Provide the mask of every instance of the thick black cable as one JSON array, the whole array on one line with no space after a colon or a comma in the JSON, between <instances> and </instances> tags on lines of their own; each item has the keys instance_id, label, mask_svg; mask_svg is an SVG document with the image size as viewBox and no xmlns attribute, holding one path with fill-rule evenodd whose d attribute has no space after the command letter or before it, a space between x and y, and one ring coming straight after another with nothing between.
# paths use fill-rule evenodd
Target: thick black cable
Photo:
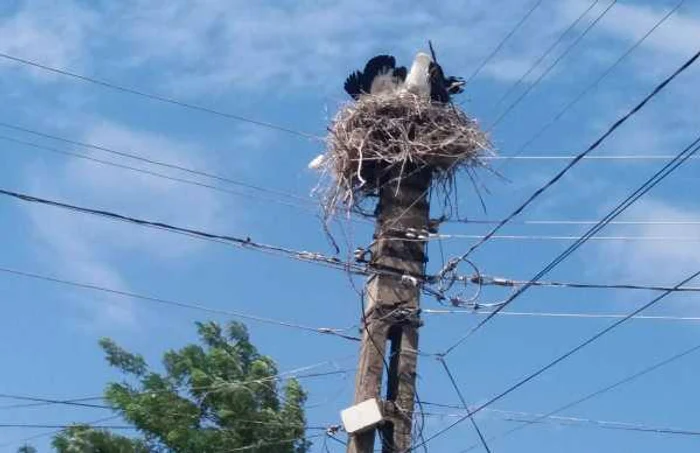
<instances>
[{"instance_id":1,"label":"thick black cable","mask_svg":"<svg viewBox=\"0 0 700 453\"><path fill-rule=\"evenodd\" d=\"M469 250L460 257L452 259L441 271L443 275L448 272L453 271L456 266L464 259L485 243L508 223L520 214L531 204L548 189L554 185L567 173L586 156L596 149L621 126L636 114L677 77L694 64L700 57L700 51L696 53L667 78L653 89L644 99L610 126L607 131L596 140L585 150L579 154L550 180L543 186L538 189L522 204L509 215L498 223L495 227L480 240L475 243Z\"/></svg>"},{"instance_id":2,"label":"thick black cable","mask_svg":"<svg viewBox=\"0 0 700 453\"><path fill-rule=\"evenodd\" d=\"M624 318L615 322L549 363L535 371L490 399L476 408L468 415L461 417L455 422L435 433L424 442L427 443L442 435L475 414L503 398L557 365L618 327L640 313L650 308L674 292L669 291L661 294L632 312ZM673 287L678 288L691 281L700 275L700 271L696 271ZM422 446L419 444L416 448Z\"/></svg>"},{"instance_id":3,"label":"thick black cable","mask_svg":"<svg viewBox=\"0 0 700 453\"><path fill-rule=\"evenodd\" d=\"M577 240L526 283L516 289L513 293L485 318L471 329L466 335L461 338L452 346L446 350L445 354L448 354L461 344L520 296L530 288L534 282L538 281L571 255L575 251L606 226L608 222L620 215L650 190L667 177L689 158L700 150L700 135L692 143L685 148L672 160L646 181L636 190L607 214L600 222L592 227ZM673 287L674 293L679 287Z\"/></svg>"}]
</instances>

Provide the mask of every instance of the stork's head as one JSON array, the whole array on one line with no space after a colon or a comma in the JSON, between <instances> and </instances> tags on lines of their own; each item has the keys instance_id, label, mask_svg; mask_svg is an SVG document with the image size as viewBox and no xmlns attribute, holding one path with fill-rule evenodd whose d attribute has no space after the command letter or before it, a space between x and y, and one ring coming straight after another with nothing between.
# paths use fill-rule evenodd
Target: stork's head
<instances>
[{"instance_id":1,"label":"stork's head","mask_svg":"<svg viewBox=\"0 0 700 453\"><path fill-rule=\"evenodd\" d=\"M414 64L427 68L433 61L430 55L427 54L422 52L418 52L416 56L414 62Z\"/></svg>"}]
</instances>

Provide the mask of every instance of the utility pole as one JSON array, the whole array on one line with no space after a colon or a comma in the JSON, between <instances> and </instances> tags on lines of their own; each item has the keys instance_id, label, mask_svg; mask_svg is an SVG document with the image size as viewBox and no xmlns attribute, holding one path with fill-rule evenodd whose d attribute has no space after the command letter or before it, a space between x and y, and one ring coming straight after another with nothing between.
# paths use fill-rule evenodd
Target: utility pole
<instances>
[{"instance_id":1,"label":"utility pole","mask_svg":"<svg viewBox=\"0 0 700 453\"><path fill-rule=\"evenodd\" d=\"M388 171L380 185L374 241L371 251L370 267L380 271L384 269L392 272L371 275L367 281L365 308L362 321L363 335L355 391L355 405L375 397L381 403L384 422L376 428L350 435L347 453L373 453L377 429L382 441L381 452L386 453L404 453L411 447L418 343L420 281L425 272L426 254L425 240L407 237L406 231L426 232L429 221L429 192L432 176L431 168L427 166L420 168L407 164L402 168L398 165ZM388 367L387 378L383 383L383 370Z\"/></svg>"}]
</instances>

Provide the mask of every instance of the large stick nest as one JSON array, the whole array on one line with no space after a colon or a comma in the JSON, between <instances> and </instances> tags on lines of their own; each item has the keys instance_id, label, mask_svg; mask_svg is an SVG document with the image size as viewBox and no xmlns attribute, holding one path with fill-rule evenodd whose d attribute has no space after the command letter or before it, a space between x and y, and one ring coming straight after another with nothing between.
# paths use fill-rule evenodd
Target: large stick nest
<instances>
[{"instance_id":1,"label":"large stick nest","mask_svg":"<svg viewBox=\"0 0 700 453\"><path fill-rule=\"evenodd\" d=\"M398 174L393 170L400 169L398 179L405 169L418 170L430 167L435 183L444 188L446 198L451 192L455 176L459 171L484 166L484 157L491 153L491 145L485 133L480 130L476 122L453 104L437 104L410 94L391 96L363 96L359 101L347 104L340 109L330 126L326 152L322 166L324 173L329 176L323 205L328 216L340 207L349 210L360 209L360 205L366 197L376 195L381 186L387 184L387 174Z\"/></svg>"}]
</instances>

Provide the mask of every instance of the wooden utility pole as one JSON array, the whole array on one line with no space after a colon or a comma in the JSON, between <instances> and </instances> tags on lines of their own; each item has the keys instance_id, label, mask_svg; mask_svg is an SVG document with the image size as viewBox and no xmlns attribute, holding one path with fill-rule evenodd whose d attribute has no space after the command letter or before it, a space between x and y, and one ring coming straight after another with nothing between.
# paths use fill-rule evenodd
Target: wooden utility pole
<instances>
[{"instance_id":1,"label":"wooden utility pole","mask_svg":"<svg viewBox=\"0 0 700 453\"><path fill-rule=\"evenodd\" d=\"M363 317L363 335L355 391L355 405L374 397L382 403L385 422L379 428L383 453L400 453L408 451L411 445L418 344L420 280L424 273L426 260L425 241L407 237L406 232L427 231L429 219L429 203L428 194L431 182L431 170L428 166L418 170L409 165L389 171L381 185L376 213L377 220L370 260L371 267L378 270L389 269L403 275L375 274L367 280L365 310ZM376 429L351 435L347 453L370 453L374 451ZM387 380L383 383L383 370L388 367ZM386 355L387 345L390 353Z\"/></svg>"}]
</instances>

